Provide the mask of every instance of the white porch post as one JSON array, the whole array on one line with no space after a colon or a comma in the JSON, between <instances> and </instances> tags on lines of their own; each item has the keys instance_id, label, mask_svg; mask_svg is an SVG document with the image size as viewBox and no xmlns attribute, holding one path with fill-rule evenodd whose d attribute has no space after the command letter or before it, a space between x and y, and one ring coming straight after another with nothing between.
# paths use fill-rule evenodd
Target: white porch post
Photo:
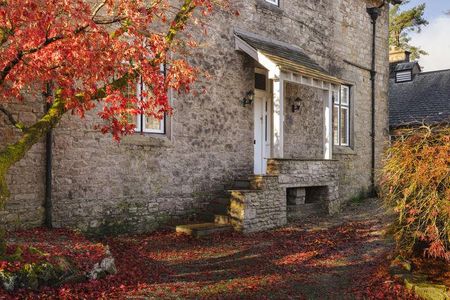
<instances>
[{"instance_id":1,"label":"white porch post","mask_svg":"<svg viewBox=\"0 0 450 300\"><path fill-rule=\"evenodd\" d=\"M284 152L283 148L284 144L284 81L281 76L277 79L273 79L273 142L273 158L284 158Z\"/></svg>"},{"instance_id":2,"label":"white porch post","mask_svg":"<svg viewBox=\"0 0 450 300\"><path fill-rule=\"evenodd\" d=\"M333 137L333 121L332 117L333 111L333 98L332 96L333 92L333 88L330 84L330 89L324 92L325 103L324 118L324 127L325 131L324 140L324 159L332 159Z\"/></svg>"}]
</instances>

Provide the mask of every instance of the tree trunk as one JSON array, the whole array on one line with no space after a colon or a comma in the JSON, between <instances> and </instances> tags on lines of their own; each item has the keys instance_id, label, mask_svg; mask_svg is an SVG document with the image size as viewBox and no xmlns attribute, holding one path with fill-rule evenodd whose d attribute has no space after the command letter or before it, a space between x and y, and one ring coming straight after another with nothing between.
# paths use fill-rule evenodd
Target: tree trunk
<instances>
[{"instance_id":1,"label":"tree trunk","mask_svg":"<svg viewBox=\"0 0 450 300\"><path fill-rule=\"evenodd\" d=\"M7 145L6 147L0 150L0 209L3 209L10 195L6 180L6 175L9 169L17 162L22 159L31 148L35 144L52 128L58 123L65 112L66 112L64 102L60 99L55 99L52 105L45 115L32 126L24 130L23 136L15 143ZM6 250L5 231L0 224L0 257L4 254Z\"/></svg>"},{"instance_id":2,"label":"tree trunk","mask_svg":"<svg viewBox=\"0 0 450 300\"><path fill-rule=\"evenodd\" d=\"M58 98L54 100L52 105L45 115L33 125L30 127L25 129L22 137L15 143L7 145L6 147L0 150L0 209L3 209L6 202L10 195L7 185L6 179L6 175L9 169L16 163L22 159L31 148L35 144L52 128L58 123L65 112L64 102Z\"/></svg>"}]
</instances>

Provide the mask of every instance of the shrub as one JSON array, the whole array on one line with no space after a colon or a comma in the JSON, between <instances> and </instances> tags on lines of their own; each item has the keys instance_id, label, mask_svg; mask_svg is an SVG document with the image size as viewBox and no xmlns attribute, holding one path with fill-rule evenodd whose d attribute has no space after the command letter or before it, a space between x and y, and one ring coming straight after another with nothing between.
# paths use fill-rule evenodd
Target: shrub
<instances>
[{"instance_id":1,"label":"shrub","mask_svg":"<svg viewBox=\"0 0 450 300\"><path fill-rule=\"evenodd\" d=\"M386 204L395 209L396 219L393 228L398 249L401 255L408 257L416 254L443 259L450 261L450 128L438 126L432 127L423 125L419 128L402 130L399 136L387 151L384 158L384 166L381 173L380 182L380 193Z\"/></svg>"}]
</instances>

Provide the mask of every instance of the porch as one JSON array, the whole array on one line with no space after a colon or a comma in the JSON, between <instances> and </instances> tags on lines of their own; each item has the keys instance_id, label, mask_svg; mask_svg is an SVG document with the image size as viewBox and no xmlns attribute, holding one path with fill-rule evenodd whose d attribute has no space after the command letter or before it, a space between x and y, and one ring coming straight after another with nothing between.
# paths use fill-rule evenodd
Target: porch
<instances>
[{"instance_id":1,"label":"porch","mask_svg":"<svg viewBox=\"0 0 450 300\"><path fill-rule=\"evenodd\" d=\"M314 213L333 214L339 212L339 175L338 162L333 160L333 110L334 102L339 99L340 86L342 81L330 75L297 47L277 41L267 39L247 33L235 32L236 49L255 59L255 74L254 89L247 94L255 97L242 103L252 105L254 117L254 174L247 177L235 180L233 186L227 189L225 198L211 201L207 208L210 213L209 222L191 227L187 225L178 227L177 231L198 235L211 231L232 229L244 232L260 231L285 225L289 218L301 218Z\"/></svg>"}]
</instances>

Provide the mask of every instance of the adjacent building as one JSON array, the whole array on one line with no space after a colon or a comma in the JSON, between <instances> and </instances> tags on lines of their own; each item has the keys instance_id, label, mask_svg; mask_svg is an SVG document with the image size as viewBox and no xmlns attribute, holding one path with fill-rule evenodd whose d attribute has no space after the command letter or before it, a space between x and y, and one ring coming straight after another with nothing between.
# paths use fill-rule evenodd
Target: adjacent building
<instances>
[{"instance_id":1,"label":"adjacent building","mask_svg":"<svg viewBox=\"0 0 450 300\"><path fill-rule=\"evenodd\" d=\"M395 130L405 127L418 126L425 124L431 125L446 124L450 123L450 70L443 70L427 72L423 72L417 61L410 61L410 52L398 50L391 52L390 58L389 104L389 120L391 131L395 135Z\"/></svg>"}]
</instances>

